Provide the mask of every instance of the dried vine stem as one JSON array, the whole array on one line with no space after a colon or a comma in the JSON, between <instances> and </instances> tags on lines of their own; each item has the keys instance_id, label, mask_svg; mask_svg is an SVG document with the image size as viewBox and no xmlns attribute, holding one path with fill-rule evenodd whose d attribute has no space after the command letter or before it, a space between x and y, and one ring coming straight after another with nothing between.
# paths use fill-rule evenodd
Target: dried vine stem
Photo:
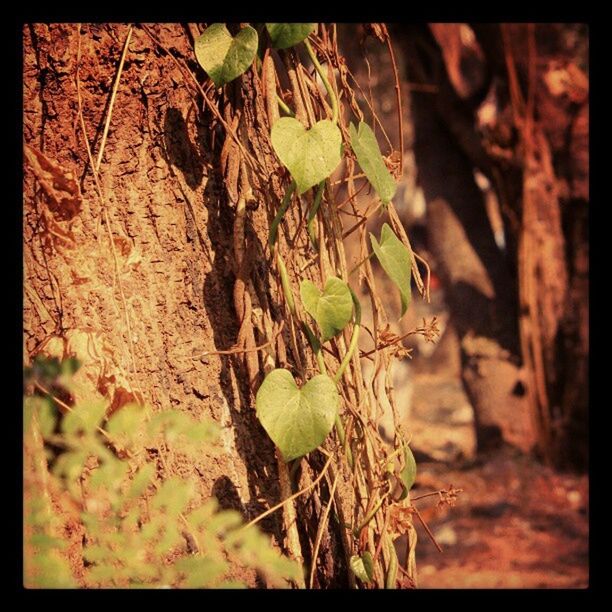
<instances>
[{"instance_id":1,"label":"dried vine stem","mask_svg":"<svg viewBox=\"0 0 612 612\"><path fill-rule=\"evenodd\" d=\"M296 49L278 52L283 62L275 62L276 51L268 49L251 76L242 76L242 94L252 95L250 113L245 105L231 111L227 99L224 114L215 107L222 93L212 100L192 76L208 108L226 129L226 141L223 147L224 167L231 168L230 156L240 155L242 165L249 164L255 182L262 186L276 179L273 196L259 192L267 204L269 264L276 273L268 278L280 288L270 321L286 315L285 335L278 333L279 340L286 336L290 363L303 383L315 372L327 372L335 382L342 402L335 435L329 436L319 449L330 457L315 479L302 461L302 477L311 481L293 494L289 470L279 453L277 461L282 501L251 521L250 526L282 507L289 554L303 563L305 556L312 559L307 583L312 587L317 580L318 556L324 554L323 535L335 530L343 548L348 581L356 587L356 577L348 570L350 557L368 550L373 554L378 550L375 582L380 588L396 586L398 565L394 552L388 512L395 502L391 497L385 470L391 456L398 456L401 441L398 435L391 449L383 441L376 428L381 405L390 404L395 423L399 420L391 381L393 356L380 341L380 333L387 325L388 318L378 294L368 254L367 220L382 207L371 199L363 211L357 198L366 181L356 190L355 181L364 177L356 172L353 155L347 154L342 179L332 176L301 195L269 152L272 148L253 136L263 125L271 129L281 113L295 117L309 128L325 118L338 125L347 153L350 149L349 120L363 117L348 82L350 74L338 52L335 27L320 25L317 34L311 34L302 45L313 66L312 72L301 64ZM322 348L306 319L301 302L297 298L300 279L323 283L332 276L350 282L344 239L356 235L362 261L358 279L370 297L374 341L373 370L369 380L363 375L359 345L361 306L353 291L353 321ZM317 530L310 555L302 555L298 526L303 517L298 515L292 502L309 491L326 475L329 485L315 505L319 513ZM227 193L236 205L234 256L237 264L246 259L245 227L249 213L236 190L239 181L226 181ZM386 210L394 229L411 253L410 243L392 204ZM251 270L238 266L244 300L254 282ZM413 275L420 293L427 293L416 263L418 256L413 254ZM266 346L275 346L270 326L259 329ZM413 545L409 552L408 573L415 574ZM333 503L340 522L340 534L336 523L329 520ZM359 219L350 229L344 228L340 212L350 221ZM397 108L401 114L397 72L395 68ZM291 97L280 89L280 83L290 83ZM241 312L241 331L248 318L246 310ZM260 108L266 120L255 116L253 109ZM279 362L279 355L273 352L271 368ZM375 123L382 125L370 103ZM248 91L249 78L257 91ZM278 67L287 70L285 75L276 74ZM323 83L325 94L317 85L317 78ZM336 68L340 76L340 87L336 82ZM255 346L249 352L256 358Z\"/></svg>"}]
</instances>

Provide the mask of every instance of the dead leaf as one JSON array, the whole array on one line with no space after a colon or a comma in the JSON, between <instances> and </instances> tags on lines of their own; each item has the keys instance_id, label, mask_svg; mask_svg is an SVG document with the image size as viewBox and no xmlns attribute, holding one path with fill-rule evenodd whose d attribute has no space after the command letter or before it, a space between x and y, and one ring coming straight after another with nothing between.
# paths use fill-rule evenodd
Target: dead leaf
<instances>
[{"instance_id":1,"label":"dead leaf","mask_svg":"<svg viewBox=\"0 0 612 612\"><path fill-rule=\"evenodd\" d=\"M26 143L24 147L25 161L30 167L46 196L45 203L56 220L66 221L72 219L81 212L82 198L78 183L73 172L65 168L55 161L49 158Z\"/></svg>"}]
</instances>

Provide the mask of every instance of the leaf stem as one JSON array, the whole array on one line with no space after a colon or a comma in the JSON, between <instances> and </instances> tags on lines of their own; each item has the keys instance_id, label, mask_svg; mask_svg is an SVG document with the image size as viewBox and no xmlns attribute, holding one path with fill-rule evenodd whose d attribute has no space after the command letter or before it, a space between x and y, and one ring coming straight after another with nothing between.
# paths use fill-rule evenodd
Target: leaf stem
<instances>
[{"instance_id":1,"label":"leaf stem","mask_svg":"<svg viewBox=\"0 0 612 612\"><path fill-rule=\"evenodd\" d=\"M270 227L269 240L269 245L273 254L278 232L278 227L283 218L286 211L291 201L293 193L296 188L296 183L293 179L285 194L280 207Z\"/></svg>"},{"instance_id":2,"label":"leaf stem","mask_svg":"<svg viewBox=\"0 0 612 612\"><path fill-rule=\"evenodd\" d=\"M337 124L338 120L338 102L334 91L318 60L314 51L307 37L304 42L309 56L326 89L328 95L330 99L332 108L332 121Z\"/></svg>"},{"instance_id":3,"label":"leaf stem","mask_svg":"<svg viewBox=\"0 0 612 612\"><path fill-rule=\"evenodd\" d=\"M322 374L326 374L327 372L326 366L323 357L321 349L321 345L319 341L310 327L306 322L302 322L303 330L307 337L314 354L316 358L319 369Z\"/></svg>"},{"instance_id":4,"label":"leaf stem","mask_svg":"<svg viewBox=\"0 0 612 612\"><path fill-rule=\"evenodd\" d=\"M365 526L371 521L378 511L384 502L388 495L388 492L381 497L372 510L368 513L364 519L360 524L353 532L356 538L358 538L360 533Z\"/></svg>"},{"instance_id":5,"label":"leaf stem","mask_svg":"<svg viewBox=\"0 0 612 612\"><path fill-rule=\"evenodd\" d=\"M317 248L317 243L316 236L314 230L314 221L322 200L322 196L325 186L326 180L324 180L319 183L312 207L309 212L307 220L307 228L312 244L315 249Z\"/></svg>"},{"instance_id":6,"label":"leaf stem","mask_svg":"<svg viewBox=\"0 0 612 612\"><path fill-rule=\"evenodd\" d=\"M358 263L349 271L348 276L350 276L362 266L363 264L374 256L374 252L371 252L368 256L363 259Z\"/></svg>"},{"instance_id":7,"label":"leaf stem","mask_svg":"<svg viewBox=\"0 0 612 612\"><path fill-rule=\"evenodd\" d=\"M283 259L277 251L277 261L280 274L281 278L281 283L286 301L290 311L293 316L296 316L296 311L294 298L292 290L290 284L286 268Z\"/></svg>"},{"instance_id":8,"label":"leaf stem","mask_svg":"<svg viewBox=\"0 0 612 612\"><path fill-rule=\"evenodd\" d=\"M291 117L295 117L295 114L290 108L282 99L277 93L276 95L277 101L279 106L283 112Z\"/></svg>"},{"instance_id":9,"label":"leaf stem","mask_svg":"<svg viewBox=\"0 0 612 612\"><path fill-rule=\"evenodd\" d=\"M358 340L360 331L361 313L361 307L357 298L352 289L349 287L355 308L354 324L353 331L348 349L334 377L334 381L338 384L358 344Z\"/></svg>"}]
</instances>

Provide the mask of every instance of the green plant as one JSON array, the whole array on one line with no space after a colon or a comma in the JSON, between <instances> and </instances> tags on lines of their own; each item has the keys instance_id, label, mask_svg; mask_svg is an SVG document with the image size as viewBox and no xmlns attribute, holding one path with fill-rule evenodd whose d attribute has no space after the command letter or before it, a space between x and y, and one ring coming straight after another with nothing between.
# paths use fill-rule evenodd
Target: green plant
<instances>
[{"instance_id":1,"label":"green plant","mask_svg":"<svg viewBox=\"0 0 612 612\"><path fill-rule=\"evenodd\" d=\"M126 406L106 420L107 405L75 406L62 416L56 409L58 399L47 396L27 396L24 403L26 486L25 586L54 588L69 587L244 587L245 583L227 578L230 570L240 567L256 571L272 586L285 586L299 574L298 566L278 553L256 526L246 528L238 511L220 510L214 497L201 503L194 481L177 477L160 478L156 458L171 450L192 455L212 451L217 433L215 425L205 421L198 422L184 412L169 410L149 416L147 409L135 404ZM55 508L58 503L75 505L81 509L79 519L84 527L85 544L82 553L86 565L78 582L65 556L67 545L61 538L60 519ZM47 371L58 370L51 364Z\"/></svg>"}]
</instances>

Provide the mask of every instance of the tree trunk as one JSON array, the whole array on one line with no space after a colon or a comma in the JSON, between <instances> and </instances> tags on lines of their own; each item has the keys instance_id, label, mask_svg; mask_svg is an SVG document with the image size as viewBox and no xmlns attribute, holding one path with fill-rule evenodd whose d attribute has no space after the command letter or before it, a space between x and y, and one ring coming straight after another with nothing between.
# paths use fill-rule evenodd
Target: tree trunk
<instances>
[{"instance_id":1,"label":"tree trunk","mask_svg":"<svg viewBox=\"0 0 612 612\"><path fill-rule=\"evenodd\" d=\"M497 246L486 211L484 197L474 178L475 164L465 152L465 146L486 165L486 160L468 127L469 112L454 91L446 73L440 49L426 28L405 28L403 37L408 80L436 85L437 92L415 90L410 94L415 133L414 147L419 179L427 202L429 244L448 292L449 304L461 342L462 379L475 413L478 450L484 450L497 445L503 440L526 451L532 448L535 438L533 423L526 397L518 343L516 282L507 258Z\"/></svg>"},{"instance_id":2,"label":"tree trunk","mask_svg":"<svg viewBox=\"0 0 612 612\"><path fill-rule=\"evenodd\" d=\"M484 446L486 429L498 427L504 439L526 450L537 440L537 450L544 459L559 466L586 466L588 395L588 119L587 34L580 24L473 25L472 40L461 47L459 30L466 24L434 24L404 32L407 70L410 80L427 85L428 91L416 89L412 96L416 138L415 147L419 176L427 198L431 244L449 286L449 299L462 340L463 378L477 417L479 446ZM506 257L495 247L479 189L474 185L473 172L477 168L488 177L500 201L506 240Z\"/></svg>"},{"instance_id":3,"label":"tree trunk","mask_svg":"<svg viewBox=\"0 0 612 612\"><path fill-rule=\"evenodd\" d=\"M136 27L129 34L127 25L33 24L24 26L24 354L27 362L37 355L78 358L82 365L75 378L75 402L105 401L113 412L129 402L142 401L156 411L171 408L187 411L198 418L210 418L221 426L223 453L186 464L178 456L167 468L173 473L197 478L202 500L216 495L222 508L235 508L248 521L279 502L281 497L274 446L255 417L249 362L262 372L257 351L243 356L214 354L234 347L240 327L235 311L234 223L237 209L222 173L222 146L227 135L204 102L189 72L205 76L194 62L192 30L177 24ZM315 575L322 586L345 586L346 572L336 522L331 522L319 554L321 569ZM269 209L264 205L252 212L245 231L251 245L248 255L256 288L258 276L269 275L262 245L267 241ZM259 525L282 541L282 512L265 518ZM113 90L124 43L130 35L129 48L115 95ZM231 105L234 85L227 87L226 107ZM247 77L236 82L246 90L252 86ZM302 504L304 514L310 508L313 496ZM91 146L93 165L89 157L85 139ZM259 579L253 575L246 577L255 586ZM107 136L104 121L111 115ZM277 197L273 188L266 185L271 197ZM289 228L296 221L288 215Z\"/></svg>"}]
</instances>

